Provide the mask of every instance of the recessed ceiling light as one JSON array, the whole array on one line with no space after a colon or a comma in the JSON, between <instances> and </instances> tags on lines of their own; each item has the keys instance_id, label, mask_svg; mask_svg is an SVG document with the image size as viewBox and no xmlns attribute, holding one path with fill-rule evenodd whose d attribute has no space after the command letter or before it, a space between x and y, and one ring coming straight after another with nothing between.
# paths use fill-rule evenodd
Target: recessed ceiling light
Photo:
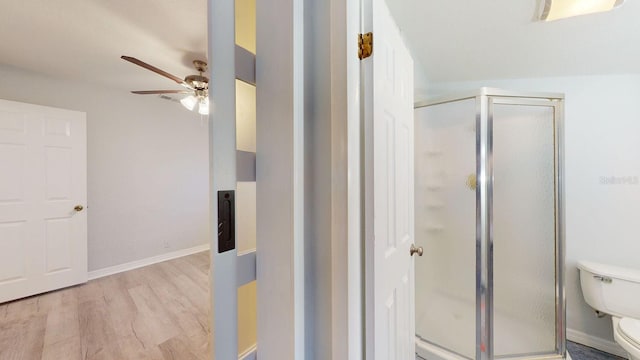
<instances>
[{"instance_id":1,"label":"recessed ceiling light","mask_svg":"<svg viewBox=\"0 0 640 360\"><path fill-rule=\"evenodd\" d=\"M623 4L624 0L541 0L541 12L540 20L545 21L550 21L582 15L609 11Z\"/></svg>"}]
</instances>

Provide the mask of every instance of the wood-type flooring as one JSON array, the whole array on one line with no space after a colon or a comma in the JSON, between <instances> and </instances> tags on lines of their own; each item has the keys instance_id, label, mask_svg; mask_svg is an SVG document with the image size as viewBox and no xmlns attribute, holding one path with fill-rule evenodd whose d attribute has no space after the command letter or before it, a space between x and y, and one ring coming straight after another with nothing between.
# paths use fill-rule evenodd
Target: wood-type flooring
<instances>
[{"instance_id":1,"label":"wood-type flooring","mask_svg":"<svg viewBox=\"0 0 640 360\"><path fill-rule=\"evenodd\" d=\"M209 268L209 252L203 252L192 255L97 279L85 284L11 302L0 304L0 360L124 360L128 359L143 360L208 360L211 349L209 345L210 324Z\"/></svg>"}]
</instances>

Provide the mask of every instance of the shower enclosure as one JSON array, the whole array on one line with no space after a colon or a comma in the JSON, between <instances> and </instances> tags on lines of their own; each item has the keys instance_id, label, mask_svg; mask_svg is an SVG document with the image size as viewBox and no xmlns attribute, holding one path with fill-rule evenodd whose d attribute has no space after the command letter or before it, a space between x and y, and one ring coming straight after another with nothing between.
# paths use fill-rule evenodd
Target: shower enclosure
<instances>
[{"instance_id":1,"label":"shower enclosure","mask_svg":"<svg viewBox=\"0 0 640 360\"><path fill-rule=\"evenodd\" d=\"M424 359L565 358L564 236L563 219L563 137L562 132L563 94L518 93L482 87L479 91L462 96L445 98L415 104L415 186L416 245L424 247L424 256L416 258L416 353Z\"/></svg>"}]
</instances>

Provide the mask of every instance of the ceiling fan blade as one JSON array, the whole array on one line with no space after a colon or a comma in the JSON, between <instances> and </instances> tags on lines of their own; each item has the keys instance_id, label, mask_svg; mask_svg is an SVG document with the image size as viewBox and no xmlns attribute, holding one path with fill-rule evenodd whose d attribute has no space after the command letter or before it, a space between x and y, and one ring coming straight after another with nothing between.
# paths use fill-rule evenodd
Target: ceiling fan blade
<instances>
[{"instance_id":1,"label":"ceiling fan blade","mask_svg":"<svg viewBox=\"0 0 640 360\"><path fill-rule=\"evenodd\" d=\"M192 91L180 90L149 90L145 91L131 91L132 93L137 94L149 95L150 94L189 94L193 93Z\"/></svg>"},{"instance_id":2,"label":"ceiling fan blade","mask_svg":"<svg viewBox=\"0 0 640 360\"><path fill-rule=\"evenodd\" d=\"M144 62L133 57L126 56L122 55L121 59L125 60L149 70L172 80L181 85L186 84L183 79L162 70Z\"/></svg>"}]
</instances>

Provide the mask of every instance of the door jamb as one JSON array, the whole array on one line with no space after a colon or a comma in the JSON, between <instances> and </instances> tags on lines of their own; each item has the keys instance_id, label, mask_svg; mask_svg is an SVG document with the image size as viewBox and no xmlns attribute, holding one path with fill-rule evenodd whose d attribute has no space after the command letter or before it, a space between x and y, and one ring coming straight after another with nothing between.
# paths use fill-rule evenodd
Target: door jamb
<instances>
[{"instance_id":1,"label":"door jamb","mask_svg":"<svg viewBox=\"0 0 640 360\"><path fill-rule=\"evenodd\" d=\"M305 241L305 230L304 225L306 213L304 199L305 175L304 110L305 95L304 72L304 0L273 0L268 2L256 0L256 33L257 37L256 62L256 135L257 140L256 165L257 227L257 314L258 352L261 359L282 359L303 360L305 356L305 261L304 257Z\"/></svg>"},{"instance_id":2,"label":"door jamb","mask_svg":"<svg viewBox=\"0 0 640 360\"><path fill-rule=\"evenodd\" d=\"M364 320L364 246L363 161L363 137L361 63L358 57L358 34L362 32L361 15L364 0L331 0L331 29L328 29L331 37L331 169L332 173L331 204L332 241L331 245L332 327L332 358L337 359L359 360L365 358L365 338L366 332Z\"/></svg>"}]
</instances>

